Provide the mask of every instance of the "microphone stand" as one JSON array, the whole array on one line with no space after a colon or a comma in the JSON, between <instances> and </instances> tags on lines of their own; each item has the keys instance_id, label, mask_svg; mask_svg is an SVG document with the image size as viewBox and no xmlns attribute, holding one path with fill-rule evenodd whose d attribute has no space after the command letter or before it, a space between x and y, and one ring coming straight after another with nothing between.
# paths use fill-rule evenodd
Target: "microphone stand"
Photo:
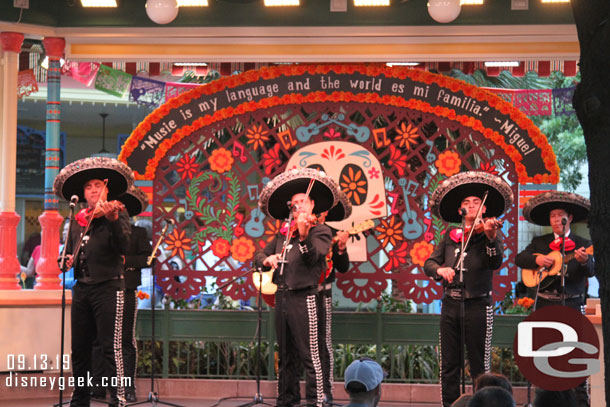
<instances>
[{"instance_id":1,"label":"microphone stand","mask_svg":"<svg viewBox=\"0 0 610 407\"><path fill-rule=\"evenodd\" d=\"M462 235L460 253L456 265L452 268L459 269L460 275L458 286L460 291L460 360L461 364L460 368L461 394L465 394L465 321L465 295L466 293L464 281L464 265L465 251L468 245L474 231L476 223L481 217L483 207L488 196L488 191L486 190L476 215L475 220L466 239L464 239L466 214L460 208L460 212L462 219Z\"/></svg>"},{"instance_id":2,"label":"microphone stand","mask_svg":"<svg viewBox=\"0 0 610 407\"><path fill-rule=\"evenodd\" d=\"M74 216L74 210L77 202L70 201L70 211L68 227L68 232L59 260L59 269L63 275L61 305L60 352L61 357L60 364L60 370L59 374L60 380L63 380L64 368L63 358L64 352L65 330L65 316L66 300L65 296L66 286L66 258L67 244L70 237L71 229ZM63 386L60 386L58 403L53 406L61 406L64 404L63 399Z\"/></svg>"},{"instance_id":3,"label":"microphone stand","mask_svg":"<svg viewBox=\"0 0 610 407\"><path fill-rule=\"evenodd\" d=\"M163 241L168 230L169 224L174 222L165 221L166 223L162 230L160 235L150 255L147 260L147 267L151 267L151 338L151 374L150 391L147 399L142 401L126 404L126 406L132 406L150 402L154 406L161 404L177 407L183 407L182 405L166 402L159 399L158 394L154 391L155 371L154 349L155 341L155 280L155 276L154 267L152 267L153 261L155 260L157 251L160 245Z\"/></svg>"},{"instance_id":4,"label":"microphone stand","mask_svg":"<svg viewBox=\"0 0 610 407\"><path fill-rule=\"evenodd\" d=\"M564 216L561 221L562 225L562 231L561 254L561 284L560 282L561 288L561 292L560 297L562 306L565 306L566 297L565 292L565 275L567 271L567 265L564 261L565 257L565 243L566 235L565 237L566 230L567 220Z\"/></svg>"}]
</instances>

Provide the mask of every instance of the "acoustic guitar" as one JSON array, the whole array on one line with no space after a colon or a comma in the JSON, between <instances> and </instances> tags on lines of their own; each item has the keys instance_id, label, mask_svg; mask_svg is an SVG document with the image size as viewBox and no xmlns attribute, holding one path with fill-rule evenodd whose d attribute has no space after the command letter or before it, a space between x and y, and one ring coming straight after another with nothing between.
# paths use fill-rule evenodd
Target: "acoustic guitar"
<instances>
[{"instance_id":1,"label":"acoustic guitar","mask_svg":"<svg viewBox=\"0 0 610 407\"><path fill-rule=\"evenodd\" d=\"M252 278L253 284L257 290L260 290L262 294L273 295L277 290L277 285L272 282L273 274L276 269L272 269L264 272L252 272ZM354 235L362 232L372 228L376 225L373 220L366 220L347 231L350 235ZM326 270L327 275L331 272Z\"/></svg>"},{"instance_id":2,"label":"acoustic guitar","mask_svg":"<svg viewBox=\"0 0 610 407\"><path fill-rule=\"evenodd\" d=\"M562 268L561 255L561 251L552 251L546 255L550 256L554 261L553 265L549 268L544 267L542 266L535 269L522 269L522 282L528 287L536 287L540 281L540 289L544 289L551 285L559 276ZM574 258L574 252L565 255L563 263L567 263ZM593 255L593 244L585 249L585 252L589 255ZM543 255L539 253L535 253L536 256Z\"/></svg>"}]
</instances>

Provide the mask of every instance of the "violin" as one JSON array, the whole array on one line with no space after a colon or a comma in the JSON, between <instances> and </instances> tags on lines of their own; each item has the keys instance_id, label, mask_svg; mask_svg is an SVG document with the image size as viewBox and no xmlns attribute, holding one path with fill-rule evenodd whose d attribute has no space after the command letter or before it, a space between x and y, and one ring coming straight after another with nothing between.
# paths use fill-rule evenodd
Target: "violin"
<instances>
[{"instance_id":1,"label":"violin","mask_svg":"<svg viewBox=\"0 0 610 407\"><path fill-rule=\"evenodd\" d=\"M298 231L298 227L297 225L298 221L303 220L311 227L317 226L318 222L318 218L317 216L313 214L297 213L295 219L292 223L290 229L290 236L293 236L296 231Z\"/></svg>"},{"instance_id":2,"label":"violin","mask_svg":"<svg viewBox=\"0 0 610 407\"><path fill-rule=\"evenodd\" d=\"M92 219L99 218L105 216L107 211L108 213L113 211L118 213L126 209L125 205L121 202L117 200L111 201L98 201L94 209L90 212L89 216L92 216ZM107 207L105 212L103 206ZM110 208L110 211L107 210Z\"/></svg>"},{"instance_id":3,"label":"violin","mask_svg":"<svg viewBox=\"0 0 610 407\"><path fill-rule=\"evenodd\" d=\"M481 218L475 223L474 228L474 232L475 234L479 234L484 232L484 224L486 220ZM504 219L501 219L493 218L493 226L495 229L499 229L503 226ZM469 228L467 228L466 232L468 232Z\"/></svg>"}]
</instances>

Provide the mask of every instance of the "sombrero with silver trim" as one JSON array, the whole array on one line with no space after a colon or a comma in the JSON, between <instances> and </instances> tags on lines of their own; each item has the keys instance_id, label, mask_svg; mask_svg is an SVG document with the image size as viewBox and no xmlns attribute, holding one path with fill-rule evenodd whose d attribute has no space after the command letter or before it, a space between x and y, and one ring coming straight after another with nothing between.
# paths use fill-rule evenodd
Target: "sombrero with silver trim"
<instances>
[{"instance_id":1,"label":"sombrero with silver trim","mask_svg":"<svg viewBox=\"0 0 610 407\"><path fill-rule=\"evenodd\" d=\"M485 216L497 217L503 214L512 205L513 199L513 194L509 185L501 178L492 174L482 171L469 171L456 174L446 179L438 185L437 189L433 192L430 198L430 206L433 214L448 222L458 223L462 221L459 213L459 209L463 200L470 196L476 196L482 199L484 195L485 191L489 191L485 204L486 209Z\"/></svg>"},{"instance_id":2,"label":"sombrero with silver trim","mask_svg":"<svg viewBox=\"0 0 610 407\"><path fill-rule=\"evenodd\" d=\"M112 158L104 157L89 157L72 162L63 168L55 178L53 188L55 194L61 198L69 201L72 195L77 195L82 203L85 201L83 188L85 183L93 179L108 180L108 199L115 199L120 195L126 192L133 183L133 172L127 165L120 161Z\"/></svg>"},{"instance_id":3,"label":"sombrero with silver trim","mask_svg":"<svg viewBox=\"0 0 610 407\"><path fill-rule=\"evenodd\" d=\"M145 192L138 187L132 184L128 191L118 197L117 199L122 202L125 206L130 217L131 216L135 216L139 214L148 207L148 198Z\"/></svg>"},{"instance_id":4,"label":"sombrero with silver trim","mask_svg":"<svg viewBox=\"0 0 610 407\"><path fill-rule=\"evenodd\" d=\"M314 201L314 206L313 213L318 214L329 210L337 203L339 187L336 182L323 172L312 168L306 168L302 169L291 169L280 174L268 183L266 185L261 192L259 206L266 215L276 219L282 220L288 218L290 213L289 203L294 195L300 193L306 193L311 179L314 180L310 194L310 198Z\"/></svg>"},{"instance_id":5,"label":"sombrero with silver trim","mask_svg":"<svg viewBox=\"0 0 610 407\"><path fill-rule=\"evenodd\" d=\"M338 222L350 217L352 212L352 206L350 201L346 194L342 190L338 190L338 198L337 202L335 206L329 210L325 220L327 222Z\"/></svg>"},{"instance_id":6,"label":"sombrero with silver trim","mask_svg":"<svg viewBox=\"0 0 610 407\"><path fill-rule=\"evenodd\" d=\"M560 191L550 191L540 194L530 199L523 207L523 215L526 220L537 225L546 226L550 226L550 212L555 209L563 209L573 216L572 222L578 222L585 221L589 213L591 204L589 200L575 193Z\"/></svg>"}]
</instances>

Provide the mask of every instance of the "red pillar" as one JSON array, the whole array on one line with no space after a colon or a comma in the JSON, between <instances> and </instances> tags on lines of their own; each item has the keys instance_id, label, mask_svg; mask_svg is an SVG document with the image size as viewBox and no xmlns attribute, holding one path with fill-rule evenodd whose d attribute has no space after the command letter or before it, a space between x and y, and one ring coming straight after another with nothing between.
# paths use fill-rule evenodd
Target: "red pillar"
<instances>
[{"instance_id":1,"label":"red pillar","mask_svg":"<svg viewBox=\"0 0 610 407\"><path fill-rule=\"evenodd\" d=\"M3 66L0 70L2 74L2 98L0 118L1 127L0 132L0 172L2 176L0 180L0 289L19 289L17 274L20 272L20 266L17 256L17 228L20 218L15 212L16 176L16 140L17 118L17 86L19 59L19 55L24 38L23 33L9 32L1 32L0 39L3 52L1 61Z\"/></svg>"}]
</instances>

